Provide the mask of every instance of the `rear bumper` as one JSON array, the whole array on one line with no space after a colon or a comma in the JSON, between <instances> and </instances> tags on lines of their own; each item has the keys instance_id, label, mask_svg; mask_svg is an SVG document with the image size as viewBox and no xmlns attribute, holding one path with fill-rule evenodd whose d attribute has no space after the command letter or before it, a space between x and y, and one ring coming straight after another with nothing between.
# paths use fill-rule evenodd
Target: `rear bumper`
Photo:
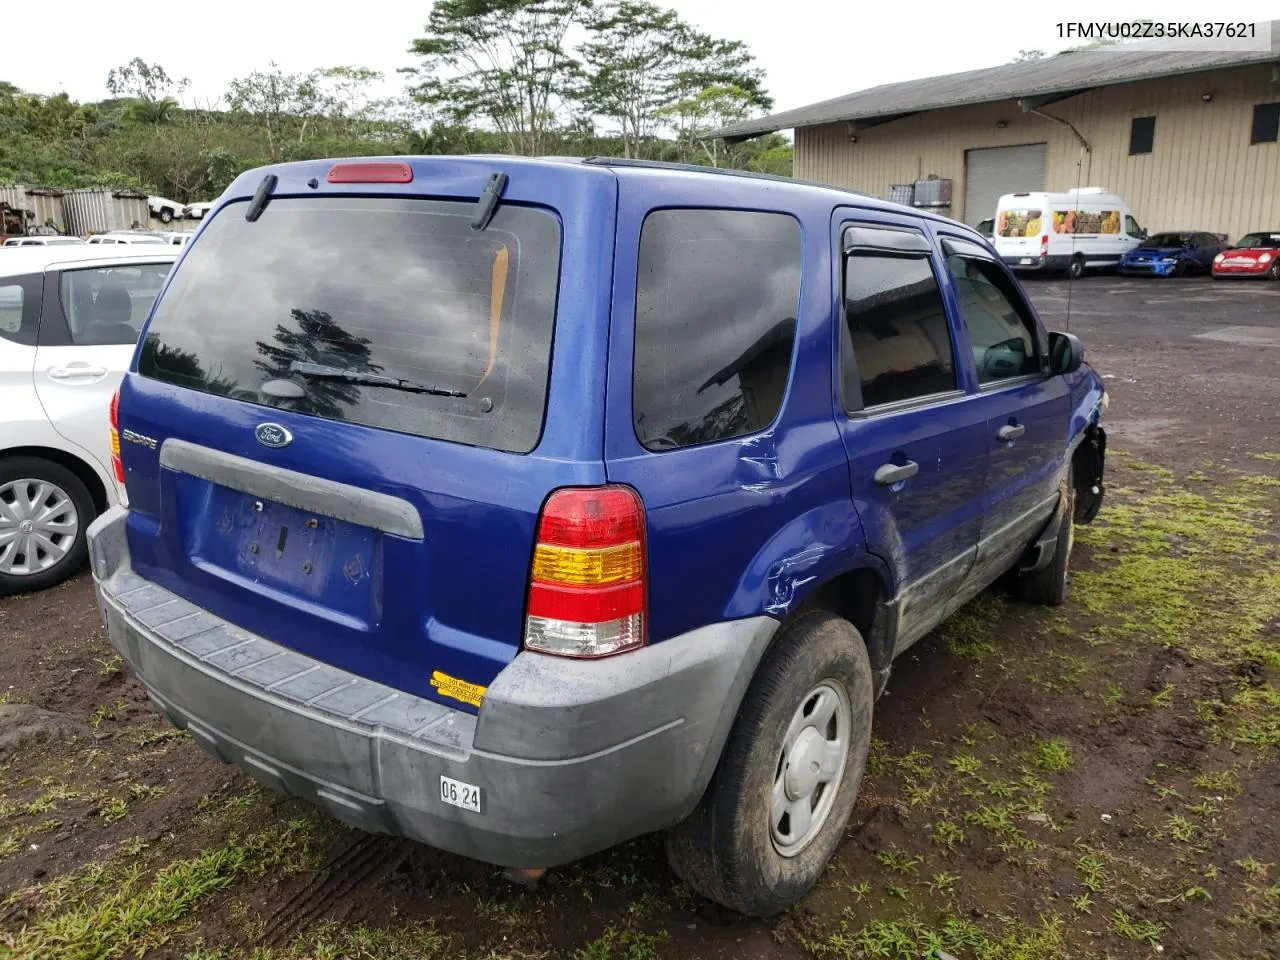
<instances>
[{"instance_id":1,"label":"rear bumper","mask_svg":"<svg viewBox=\"0 0 1280 960\"><path fill-rule=\"evenodd\" d=\"M1067 255L1061 255L1041 256L1037 254L1029 257L1017 256L1002 256L1003 261L1007 267L1016 272L1065 272L1069 266L1072 258Z\"/></svg>"},{"instance_id":2,"label":"rear bumper","mask_svg":"<svg viewBox=\"0 0 1280 960\"><path fill-rule=\"evenodd\" d=\"M159 709L215 758L241 766L277 792L302 797L363 830L401 835L462 855L508 867L552 866L580 858L638 835L670 826L690 813L709 781L737 708L777 622L763 617L712 625L615 659L573 662L521 651L488 689L477 717L325 665L228 623L132 572L125 532L126 510L116 507L104 514L88 531L99 608L114 645L129 663ZM447 805L440 798L441 775L479 787L484 793L479 814Z\"/></svg>"}]
</instances>

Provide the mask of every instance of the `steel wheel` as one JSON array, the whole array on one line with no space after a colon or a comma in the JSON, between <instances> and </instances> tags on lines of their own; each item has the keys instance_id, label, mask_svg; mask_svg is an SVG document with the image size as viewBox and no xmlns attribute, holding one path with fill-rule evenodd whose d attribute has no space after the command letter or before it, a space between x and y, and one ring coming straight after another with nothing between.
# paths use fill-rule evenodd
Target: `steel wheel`
<instances>
[{"instance_id":1,"label":"steel wheel","mask_svg":"<svg viewBox=\"0 0 1280 960\"><path fill-rule=\"evenodd\" d=\"M803 698L788 727L779 756L770 800L770 835L777 853L785 857L794 857L804 850L823 827L830 813L844 770L848 754L851 714L848 693L838 681L827 679L818 684Z\"/></svg>"},{"instance_id":2,"label":"steel wheel","mask_svg":"<svg viewBox=\"0 0 1280 960\"><path fill-rule=\"evenodd\" d=\"M16 576L27 576L44 572L63 561L75 545L80 524L78 511L70 495L61 487L47 480L26 478L10 480L0 485L0 573Z\"/></svg>"}]
</instances>

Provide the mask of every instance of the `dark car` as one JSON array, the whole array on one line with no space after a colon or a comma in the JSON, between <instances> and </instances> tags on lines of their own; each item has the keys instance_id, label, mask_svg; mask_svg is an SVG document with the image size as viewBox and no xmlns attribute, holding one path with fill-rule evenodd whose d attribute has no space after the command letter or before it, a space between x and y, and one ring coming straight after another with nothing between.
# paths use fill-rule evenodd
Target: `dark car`
<instances>
[{"instance_id":1,"label":"dark car","mask_svg":"<svg viewBox=\"0 0 1280 960\"><path fill-rule=\"evenodd\" d=\"M928 213L817 185L635 161L420 158L284 163L239 176L187 249L151 316L113 413L129 501L91 529L94 580L111 638L162 711L212 754L347 821L511 868L555 867L648 832L665 830L674 870L705 896L749 914L773 915L809 890L844 836L869 751L873 707L895 658L1007 571L1029 602L1062 603L1074 524L1091 520L1102 498L1104 387L1073 335L1047 332L1016 280L974 230Z\"/></svg>"},{"instance_id":2,"label":"dark car","mask_svg":"<svg viewBox=\"0 0 1280 960\"><path fill-rule=\"evenodd\" d=\"M1184 232L1165 232L1152 235L1122 257L1117 267L1119 273L1129 275L1169 276L1178 277L1191 273L1209 273L1216 255L1226 248L1227 242L1222 236L1213 233L1188 231Z\"/></svg>"}]
</instances>

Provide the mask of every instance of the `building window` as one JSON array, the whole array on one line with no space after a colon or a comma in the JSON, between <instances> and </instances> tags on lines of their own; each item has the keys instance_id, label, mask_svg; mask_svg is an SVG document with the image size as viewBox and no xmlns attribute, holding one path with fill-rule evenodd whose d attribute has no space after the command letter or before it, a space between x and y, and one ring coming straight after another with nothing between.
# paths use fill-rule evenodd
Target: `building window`
<instances>
[{"instance_id":1,"label":"building window","mask_svg":"<svg viewBox=\"0 0 1280 960\"><path fill-rule=\"evenodd\" d=\"M1266 143L1273 143L1280 139L1280 102L1255 105L1253 115L1251 144Z\"/></svg>"},{"instance_id":2,"label":"building window","mask_svg":"<svg viewBox=\"0 0 1280 960\"><path fill-rule=\"evenodd\" d=\"M1153 150L1155 120L1154 116L1132 118L1129 152L1130 155L1150 154Z\"/></svg>"}]
</instances>

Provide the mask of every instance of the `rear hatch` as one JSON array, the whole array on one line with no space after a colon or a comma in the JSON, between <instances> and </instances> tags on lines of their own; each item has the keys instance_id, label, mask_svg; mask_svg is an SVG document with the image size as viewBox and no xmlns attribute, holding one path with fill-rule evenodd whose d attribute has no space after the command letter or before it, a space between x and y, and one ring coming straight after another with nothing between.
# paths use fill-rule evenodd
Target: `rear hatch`
<instances>
[{"instance_id":1,"label":"rear hatch","mask_svg":"<svg viewBox=\"0 0 1280 960\"><path fill-rule=\"evenodd\" d=\"M599 261L569 252L611 229L616 191L607 173L564 165L503 163L511 182L487 226L476 217L497 161L413 161L410 185L326 184L330 164L280 167L274 195L255 221L245 216L263 172L230 188L242 198L219 209L189 248L154 310L121 393L120 422L126 441L122 452L130 501L129 537L135 570L223 618L324 662L455 707L471 700L519 650L537 514L548 493L560 485L602 483L600 420L589 397L603 395L603 355L610 273ZM551 350L557 323L574 334Z\"/></svg>"}]
</instances>

